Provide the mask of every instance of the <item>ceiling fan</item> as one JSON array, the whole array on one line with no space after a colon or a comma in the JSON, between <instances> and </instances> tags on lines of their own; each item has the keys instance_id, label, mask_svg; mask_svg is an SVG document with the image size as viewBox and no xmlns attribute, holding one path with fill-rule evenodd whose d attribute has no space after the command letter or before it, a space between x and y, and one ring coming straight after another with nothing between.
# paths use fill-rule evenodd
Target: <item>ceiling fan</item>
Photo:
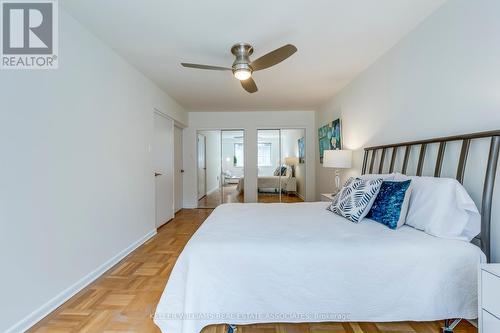
<instances>
[{"instance_id":1,"label":"ceiling fan","mask_svg":"<svg viewBox=\"0 0 500 333\"><path fill-rule=\"evenodd\" d=\"M181 63L182 66L190 68L225 71L232 71L235 78L240 80L242 86L248 93L254 93L258 91L257 85L256 84L252 77L253 72L269 68L283 61L295 53L297 49L294 45L288 44L281 47L253 61L250 61L250 57L253 53L253 47L246 43L239 43L232 46L231 53L236 57L231 67L225 67L205 65L189 63Z\"/></svg>"}]
</instances>

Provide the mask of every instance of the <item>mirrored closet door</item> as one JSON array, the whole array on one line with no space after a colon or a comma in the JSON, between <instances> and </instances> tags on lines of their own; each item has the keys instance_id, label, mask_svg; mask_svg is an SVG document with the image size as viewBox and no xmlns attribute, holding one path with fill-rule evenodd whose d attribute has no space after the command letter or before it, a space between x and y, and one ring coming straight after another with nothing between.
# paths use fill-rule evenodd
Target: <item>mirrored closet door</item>
<instances>
[{"instance_id":1,"label":"mirrored closet door","mask_svg":"<svg viewBox=\"0 0 500 333\"><path fill-rule=\"evenodd\" d=\"M222 203L240 203L244 202L244 163L245 159L244 134L244 130L223 130L221 133L221 140L222 144L221 149L222 153L221 170L222 171L221 176L222 184L221 188L222 194Z\"/></svg>"},{"instance_id":2,"label":"mirrored closet door","mask_svg":"<svg viewBox=\"0 0 500 333\"><path fill-rule=\"evenodd\" d=\"M235 203L244 201L244 190L243 186L244 174L244 130L199 130L197 133L197 160L198 208L215 208L223 203Z\"/></svg>"},{"instance_id":3,"label":"mirrored closet door","mask_svg":"<svg viewBox=\"0 0 500 333\"><path fill-rule=\"evenodd\" d=\"M260 129L257 133L257 157L258 177L257 182L258 202L267 203L283 202L287 203L304 201L305 195L305 129Z\"/></svg>"}]
</instances>

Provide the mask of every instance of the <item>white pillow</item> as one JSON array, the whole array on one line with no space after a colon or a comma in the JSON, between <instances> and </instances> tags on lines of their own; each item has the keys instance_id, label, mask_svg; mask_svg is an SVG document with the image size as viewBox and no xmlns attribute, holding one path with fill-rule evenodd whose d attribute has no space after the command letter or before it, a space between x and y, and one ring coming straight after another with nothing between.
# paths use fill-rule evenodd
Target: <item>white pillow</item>
<instances>
[{"instance_id":1,"label":"white pillow","mask_svg":"<svg viewBox=\"0 0 500 333\"><path fill-rule=\"evenodd\" d=\"M333 198L332 202L327 209L356 223L362 220L368 213L380 189L383 179L364 179L351 177L342 188L338 194Z\"/></svg>"},{"instance_id":2,"label":"white pillow","mask_svg":"<svg viewBox=\"0 0 500 333\"><path fill-rule=\"evenodd\" d=\"M370 179L368 180L377 179L382 179L385 181L391 181L395 179L396 175L395 173L390 173L392 174L365 174L358 177L358 178L365 179Z\"/></svg>"},{"instance_id":3,"label":"white pillow","mask_svg":"<svg viewBox=\"0 0 500 333\"><path fill-rule=\"evenodd\" d=\"M481 223L481 217L475 204L463 186L456 179L446 178L407 176L396 173L395 180L412 180L412 191L406 220L406 224L423 231L431 235L444 238L470 241L480 233Z\"/></svg>"}]
</instances>

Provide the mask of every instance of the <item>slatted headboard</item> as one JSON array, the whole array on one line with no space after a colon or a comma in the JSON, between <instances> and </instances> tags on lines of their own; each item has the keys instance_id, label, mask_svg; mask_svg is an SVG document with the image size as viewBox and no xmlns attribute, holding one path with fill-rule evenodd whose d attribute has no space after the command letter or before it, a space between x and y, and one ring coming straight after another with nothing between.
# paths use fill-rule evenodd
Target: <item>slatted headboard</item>
<instances>
[{"instance_id":1,"label":"slatted headboard","mask_svg":"<svg viewBox=\"0 0 500 333\"><path fill-rule=\"evenodd\" d=\"M362 174L371 173L383 173L385 160L387 159L388 153L391 153L389 171L390 173L394 172L397 154L404 149L404 156L401 173L407 174L410 152L413 147L420 147L418 162L416 168L416 175L421 176L423 171L427 148L430 144L439 144L434 171L434 177L441 177L441 172L447 143L457 141L461 142L461 149L457 167L456 178L460 183L463 183L470 145L472 140L486 138L491 138L489 153L486 168L481 206L481 232L476 241L486 255L489 263L490 259L490 247L491 215L494 185L499 156L500 144L500 130L496 131L492 131L453 136L436 138L431 139L376 146L365 148L362 170ZM375 160L378 158L380 162L375 167Z\"/></svg>"}]
</instances>

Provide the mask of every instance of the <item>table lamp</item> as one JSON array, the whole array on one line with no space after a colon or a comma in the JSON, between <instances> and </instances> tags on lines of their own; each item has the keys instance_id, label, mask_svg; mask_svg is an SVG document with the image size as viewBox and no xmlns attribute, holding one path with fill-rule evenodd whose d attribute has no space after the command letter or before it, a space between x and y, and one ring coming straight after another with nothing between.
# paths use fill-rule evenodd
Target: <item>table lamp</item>
<instances>
[{"instance_id":1,"label":"table lamp","mask_svg":"<svg viewBox=\"0 0 500 333\"><path fill-rule=\"evenodd\" d=\"M335 168L335 183L337 191L340 191L340 174L339 169L347 169L351 168L352 162L352 151L348 150L326 150L324 152L323 167L328 168Z\"/></svg>"}]
</instances>

